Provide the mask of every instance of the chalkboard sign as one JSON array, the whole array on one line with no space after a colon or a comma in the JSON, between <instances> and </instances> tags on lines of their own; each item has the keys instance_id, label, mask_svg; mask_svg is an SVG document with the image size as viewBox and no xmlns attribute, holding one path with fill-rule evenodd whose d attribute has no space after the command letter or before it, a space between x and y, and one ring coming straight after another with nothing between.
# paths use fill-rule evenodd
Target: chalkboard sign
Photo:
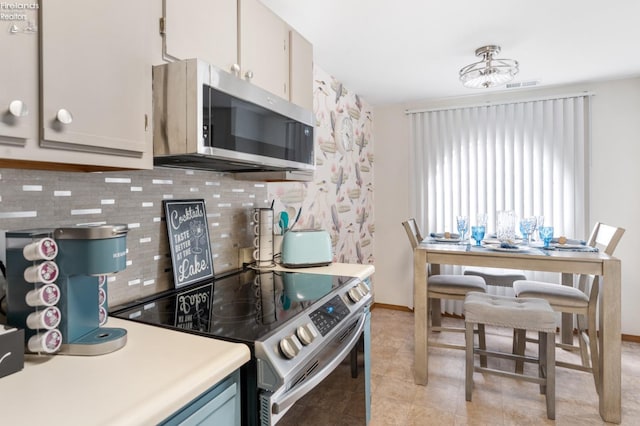
<instances>
[{"instance_id":1,"label":"chalkboard sign","mask_svg":"<svg viewBox=\"0 0 640 426\"><path fill-rule=\"evenodd\" d=\"M194 283L209 278L213 278L213 268L205 206L204 200L165 200L164 205L167 228L171 254L175 288Z\"/></svg>"},{"instance_id":2,"label":"chalkboard sign","mask_svg":"<svg viewBox=\"0 0 640 426\"><path fill-rule=\"evenodd\" d=\"M213 292L213 282L209 284L181 292L176 295L176 304L174 325L180 329L201 331L202 332L210 332L210 320Z\"/></svg>"}]
</instances>

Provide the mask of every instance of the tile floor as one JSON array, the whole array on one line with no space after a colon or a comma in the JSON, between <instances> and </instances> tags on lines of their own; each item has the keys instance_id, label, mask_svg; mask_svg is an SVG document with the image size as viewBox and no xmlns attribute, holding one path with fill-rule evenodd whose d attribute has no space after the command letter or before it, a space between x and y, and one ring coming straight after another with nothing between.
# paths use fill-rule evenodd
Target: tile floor
<instances>
[{"instance_id":1,"label":"tile floor","mask_svg":"<svg viewBox=\"0 0 640 426\"><path fill-rule=\"evenodd\" d=\"M372 312L372 347L371 351L372 381L372 419L370 426L407 425L534 425L545 424L568 425L606 425L599 416L597 395L592 377L589 373L557 368L556 409L556 422L547 419L544 395L539 395L539 385L496 376L474 373L473 402L465 402L464 381L464 351L431 347L429 354L429 386L416 386L413 381L413 313L375 307ZM623 342L622 349L622 425L640 425L640 344ZM492 344L499 345L502 349L511 347L511 331L495 328L487 328L487 344L490 349ZM436 339L451 339L463 343L463 333L439 333ZM576 355L563 351L557 351L559 359L574 359ZM448 325L462 325L462 320L445 318L443 322ZM494 362L513 363L507 360L489 360ZM526 368L535 369L534 365L527 364ZM530 344L531 349L535 351L536 347Z\"/></svg>"}]
</instances>

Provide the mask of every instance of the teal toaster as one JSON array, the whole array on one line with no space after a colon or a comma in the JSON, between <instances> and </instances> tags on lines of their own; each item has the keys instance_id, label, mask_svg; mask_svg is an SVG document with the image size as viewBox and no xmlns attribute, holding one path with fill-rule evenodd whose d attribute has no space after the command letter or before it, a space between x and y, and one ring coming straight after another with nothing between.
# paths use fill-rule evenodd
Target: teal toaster
<instances>
[{"instance_id":1,"label":"teal toaster","mask_svg":"<svg viewBox=\"0 0 640 426\"><path fill-rule=\"evenodd\" d=\"M286 267L295 268L302 267L325 266L331 264L333 256L332 251L331 240L328 233L323 230L310 230L305 230L289 231L284 234L282 245L281 260L281 264Z\"/></svg>"}]
</instances>

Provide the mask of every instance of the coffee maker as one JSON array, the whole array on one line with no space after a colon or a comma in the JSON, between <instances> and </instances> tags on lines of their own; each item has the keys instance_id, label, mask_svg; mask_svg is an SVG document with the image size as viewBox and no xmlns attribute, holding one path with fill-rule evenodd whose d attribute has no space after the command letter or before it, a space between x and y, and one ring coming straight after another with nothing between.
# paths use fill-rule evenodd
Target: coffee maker
<instances>
[{"instance_id":1,"label":"coffee maker","mask_svg":"<svg viewBox=\"0 0 640 426\"><path fill-rule=\"evenodd\" d=\"M80 355L101 355L120 349L126 344L126 329L101 327L107 322L107 277L126 268L126 237L128 230L127 225L79 225L77 226L10 231L6 233L7 287L7 322L14 327L24 328L26 351L34 353Z\"/></svg>"}]
</instances>

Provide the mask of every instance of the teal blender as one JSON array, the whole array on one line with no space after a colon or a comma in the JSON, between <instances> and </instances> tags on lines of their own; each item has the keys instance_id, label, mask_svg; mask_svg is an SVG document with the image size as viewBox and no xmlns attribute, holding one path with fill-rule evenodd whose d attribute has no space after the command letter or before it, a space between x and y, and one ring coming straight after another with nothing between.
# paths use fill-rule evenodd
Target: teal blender
<instances>
[{"instance_id":1,"label":"teal blender","mask_svg":"<svg viewBox=\"0 0 640 426\"><path fill-rule=\"evenodd\" d=\"M8 287L7 321L13 326L25 329L25 341L28 352L57 353L73 355L100 355L118 350L126 344L126 329L102 327L107 318L107 276L126 268L126 237L128 230L126 225L79 225L49 229L41 229L7 232L7 275ZM57 246L55 258L27 259L26 247L45 240L53 240ZM47 297L42 296L43 303L32 303L36 299L27 297L27 293L49 295L58 291L54 305L46 303Z\"/></svg>"}]
</instances>

